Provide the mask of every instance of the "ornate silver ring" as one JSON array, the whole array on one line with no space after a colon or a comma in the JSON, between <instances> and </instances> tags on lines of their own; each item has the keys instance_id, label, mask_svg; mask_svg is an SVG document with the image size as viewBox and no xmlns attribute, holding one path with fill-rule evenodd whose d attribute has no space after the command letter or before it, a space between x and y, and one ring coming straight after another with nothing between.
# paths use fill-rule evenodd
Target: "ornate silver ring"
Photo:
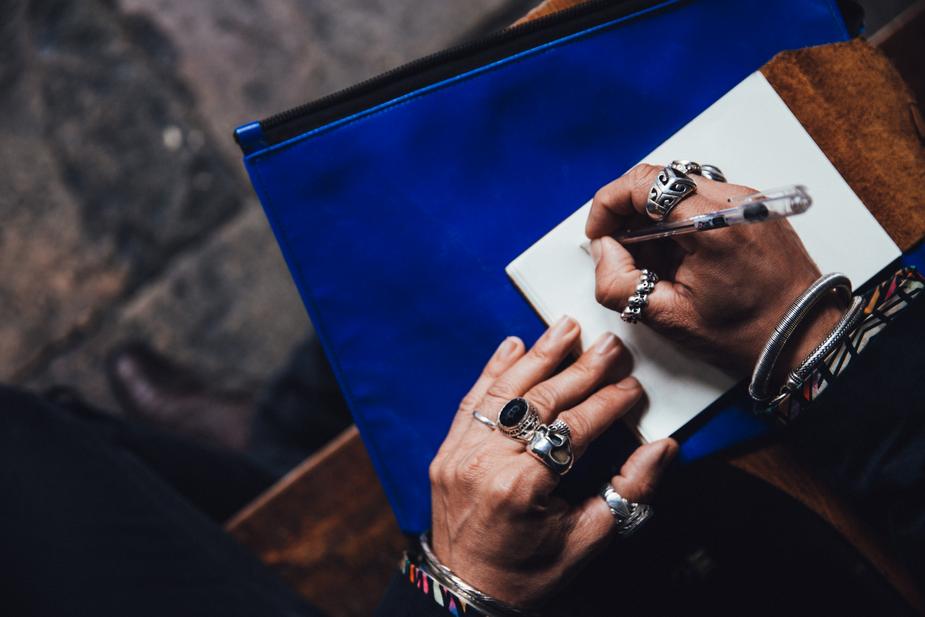
<instances>
[{"instance_id":1,"label":"ornate silver ring","mask_svg":"<svg viewBox=\"0 0 925 617\"><path fill-rule=\"evenodd\" d=\"M650 505L630 502L621 496L609 482L602 489L600 494L609 508L616 521L618 535L627 536L633 533L654 515L654 511Z\"/></svg>"},{"instance_id":2,"label":"ornate silver ring","mask_svg":"<svg viewBox=\"0 0 925 617\"><path fill-rule=\"evenodd\" d=\"M534 405L521 396L507 402L498 413L497 426L502 433L513 439L529 443L540 422L539 415Z\"/></svg>"},{"instance_id":3,"label":"ornate silver ring","mask_svg":"<svg viewBox=\"0 0 925 617\"><path fill-rule=\"evenodd\" d=\"M717 166L709 164L700 164L696 162L688 160L675 160L668 166L673 169L688 175L695 174L720 182L726 182L726 178L722 171Z\"/></svg>"},{"instance_id":4,"label":"ornate silver ring","mask_svg":"<svg viewBox=\"0 0 925 617\"><path fill-rule=\"evenodd\" d=\"M656 221L661 221L684 199L696 191L696 183L685 172L669 167L664 167L657 175L650 188L646 206L646 211L649 217Z\"/></svg>"},{"instance_id":5,"label":"ornate silver ring","mask_svg":"<svg viewBox=\"0 0 925 617\"><path fill-rule=\"evenodd\" d=\"M653 291L658 280L658 276L653 272L643 268L640 274L640 279L636 286L635 291L628 299L627 305L621 313L621 319L625 322L633 324L637 323L641 318L643 309L648 305L648 296Z\"/></svg>"},{"instance_id":6,"label":"ornate silver ring","mask_svg":"<svg viewBox=\"0 0 925 617\"><path fill-rule=\"evenodd\" d=\"M552 425L548 426L544 424L539 425L534 432L527 446L527 451L554 472L560 475L564 475L571 469L574 462L574 457L571 446L570 429L564 421L556 420Z\"/></svg>"},{"instance_id":7,"label":"ornate silver ring","mask_svg":"<svg viewBox=\"0 0 925 617\"><path fill-rule=\"evenodd\" d=\"M549 425L549 431L561 434L569 438L571 437L571 430L569 425L563 420L557 418L554 422Z\"/></svg>"},{"instance_id":8,"label":"ornate silver ring","mask_svg":"<svg viewBox=\"0 0 925 617\"><path fill-rule=\"evenodd\" d=\"M496 430L497 426L496 422L487 417L482 414L477 410L473 410L472 415L475 420L488 427L492 430Z\"/></svg>"}]
</instances>

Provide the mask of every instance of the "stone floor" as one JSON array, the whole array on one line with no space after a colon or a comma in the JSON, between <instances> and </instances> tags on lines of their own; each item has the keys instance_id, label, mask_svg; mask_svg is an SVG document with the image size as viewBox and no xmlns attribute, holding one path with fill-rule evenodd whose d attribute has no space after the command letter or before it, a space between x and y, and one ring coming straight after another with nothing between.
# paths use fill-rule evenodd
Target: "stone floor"
<instances>
[{"instance_id":1,"label":"stone floor","mask_svg":"<svg viewBox=\"0 0 925 617\"><path fill-rule=\"evenodd\" d=\"M312 330L261 210L246 179L231 133L235 126L318 97L512 19L532 4L525 0L468 0L464 2L433 2L426 0L198 0L13 0L5 4L0 21L0 273L0 380L42 388L56 383L77 386L91 402L114 408L102 371L107 353L121 342L141 338L172 357L199 367L221 383L257 389Z\"/></svg>"}]
</instances>

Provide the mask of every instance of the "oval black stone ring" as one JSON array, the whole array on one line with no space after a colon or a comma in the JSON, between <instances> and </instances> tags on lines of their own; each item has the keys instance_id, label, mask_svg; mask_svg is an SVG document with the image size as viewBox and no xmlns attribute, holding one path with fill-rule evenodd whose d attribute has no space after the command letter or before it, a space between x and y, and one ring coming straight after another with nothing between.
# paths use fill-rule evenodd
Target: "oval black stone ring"
<instances>
[{"instance_id":1,"label":"oval black stone ring","mask_svg":"<svg viewBox=\"0 0 925 617\"><path fill-rule=\"evenodd\" d=\"M504 435L526 443L530 441L535 431L540 424L540 418L535 406L523 397L517 397L507 402L498 413L497 427Z\"/></svg>"}]
</instances>

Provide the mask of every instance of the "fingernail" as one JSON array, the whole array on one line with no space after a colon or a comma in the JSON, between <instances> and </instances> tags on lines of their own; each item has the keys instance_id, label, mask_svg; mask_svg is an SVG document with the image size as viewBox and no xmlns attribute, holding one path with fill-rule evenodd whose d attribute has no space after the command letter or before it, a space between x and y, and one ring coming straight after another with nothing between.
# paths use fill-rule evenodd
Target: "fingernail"
<instances>
[{"instance_id":1,"label":"fingernail","mask_svg":"<svg viewBox=\"0 0 925 617\"><path fill-rule=\"evenodd\" d=\"M608 355L616 349L618 344L618 339L612 332L606 332L596 341L593 347L594 352L599 355Z\"/></svg>"},{"instance_id":2,"label":"fingernail","mask_svg":"<svg viewBox=\"0 0 925 617\"><path fill-rule=\"evenodd\" d=\"M555 339L560 338L567 334L575 327L576 323L568 315L563 315L552 328L549 333L550 338Z\"/></svg>"},{"instance_id":3,"label":"fingernail","mask_svg":"<svg viewBox=\"0 0 925 617\"><path fill-rule=\"evenodd\" d=\"M628 376L616 384L616 387L622 389L627 390L631 390L636 389L640 387L638 380L632 376Z\"/></svg>"},{"instance_id":4,"label":"fingernail","mask_svg":"<svg viewBox=\"0 0 925 617\"><path fill-rule=\"evenodd\" d=\"M599 239L593 239L590 244L590 253L593 261L596 266L600 261L602 253L602 241Z\"/></svg>"},{"instance_id":5,"label":"fingernail","mask_svg":"<svg viewBox=\"0 0 925 617\"><path fill-rule=\"evenodd\" d=\"M499 347L496 353L500 359L506 359L512 356L518 346L519 338L511 336L505 339Z\"/></svg>"}]
</instances>

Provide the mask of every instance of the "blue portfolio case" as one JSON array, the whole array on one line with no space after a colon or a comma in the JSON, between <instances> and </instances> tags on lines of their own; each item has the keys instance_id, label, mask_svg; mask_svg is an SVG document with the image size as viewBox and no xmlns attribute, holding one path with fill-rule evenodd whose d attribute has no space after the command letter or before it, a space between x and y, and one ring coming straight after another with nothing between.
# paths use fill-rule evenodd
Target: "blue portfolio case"
<instances>
[{"instance_id":1,"label":"blue portfolio case","mask_svg":"<svg viewBox=\"0 0 925 617\"><path fill-rule=\"evenodd\" d=\"M544 326L504 273L504 266L593 195L596 189L620 174L779 51L843 40L848 36L834 0L703 0L655 2L596 2L426 58L323 99L236 130L246 166L403 531L417 531L429 527L428 464L442 440L457 405L498 343L509 334L533 342ZM690 460L765 430L732 393L682 437L682 457ZM614 449L602 456L614 463Z\"/></svg>"}]
</instances>

